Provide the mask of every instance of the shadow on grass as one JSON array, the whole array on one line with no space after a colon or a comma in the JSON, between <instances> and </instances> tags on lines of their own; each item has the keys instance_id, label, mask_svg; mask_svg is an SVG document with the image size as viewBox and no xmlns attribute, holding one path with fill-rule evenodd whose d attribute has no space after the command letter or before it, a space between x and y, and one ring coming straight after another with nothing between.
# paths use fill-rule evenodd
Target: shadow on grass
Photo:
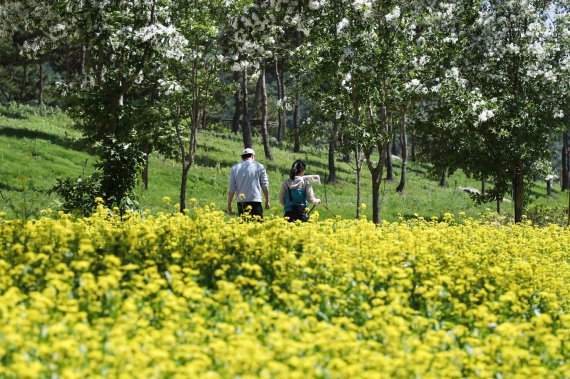
<instances>
[{"instance_id":1,"label":"shadow on grass","mask_svg":"<svg viewBox=\"0 0 570 379\"><path fill-rule=\"evenodd\" d=\"M204 144L198 143L197 144L197 148L205 152L210 153L212 152L217 153L225 153L225 151L218 147ZM237 155L235 156L239 158L239 155L235 154Z\"/></svg>"},{"instance_id":2,"label":"shadow on grass","mask_svg":"<svg viewBox=\"0 0 570 379\"><path fill-rule=\"evenodd\" d=\"M27 192L40 193L46 194L50 191L45 189L35 187L35 186L28 184L24 185L24 184L16 186L4 183L0 183L0 191L8 191L18 193L25 193Z\"/></svg>"},{"instance_id":3,"label":"shadow on grass","mask_svg":"<svg viewBox=\"0 0 570 379\"><path fill-rule=\"evenodd\" d=\"M86 146L82 142L78 142L52 134L47 133L40 131L25 129L14 128L3 126L0 129L0 136L5 136L10 138L25 139L30 139L32 140L37 139L44 140L61 147L89 153L94 153L94 151Z\"/></svg>"},{"instance_id":4,"label":"shadow on grass","mask_svg":"<svg viewBox=\"0 0 570 379\"><path fill-rule=\"evenodd\" d=\"M1 109L0 107L0 115L10 119L19 120L23 120L29 118L26 116L22 115L22 112L18 111L14 111L7 109Z\"/></svg>"},{"instance_id":5,"label":"shadow on grass","mask_svg":"<svg viewBox=\"0 0 570 379\"><path fill-rule=\"evenodd\" d=\"M214 168L218 165L222 168L230 168L237 163L241 160L235 160L227 159L220 157L218 159L214 159L206 156L198 155L195 158L195 164L203 167L207 167Z\"/></svg>"}]
</instances>

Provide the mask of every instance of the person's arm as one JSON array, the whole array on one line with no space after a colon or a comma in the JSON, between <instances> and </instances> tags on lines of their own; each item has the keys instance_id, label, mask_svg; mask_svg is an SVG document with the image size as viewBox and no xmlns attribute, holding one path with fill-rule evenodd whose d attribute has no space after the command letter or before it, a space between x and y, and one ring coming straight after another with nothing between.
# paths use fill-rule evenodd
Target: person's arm
<instances>
[{"instance_id":1,"label":"person's arm","mask_svg":"<svg viewBox=\"0 0 570 379\"><path fill-rule=\"evenodd\" d=\"M264 167L262 165L261 167L262 172L261 170L260 184L265 197L265 207L266 209L270 209L270 202L269 185L269 181L267 173Z\"/></svg>"},{"instance_id":2,"label":"person's arm","mask_svg":"<svg viewBox=\"0 0 570 379\"><path fill-rule=\"evenodd\" d=\"M322 201L314 196L314 192L310 183L309 182L305 182L305 186L306 196L308 201L315 205L319 204Z\"/></svg>"},{"instance_id":3,"label":"person's arm","mask_svg":"<svg viewBox=\"0 0 570 379\"><path fill-rule=\"evenodd\" d=\"M237 183L236 183L234 170L232 169L230 173L229 181L228 202L227 211L229 214L233 214L232 210L232 206L233 198L236 192L237 188Z\"/></svg>"},{"instance_id":4,"label":"person's arm","mask_svg":"<svg viewBox=\"0 0 570 379\"><path fill-rule=\"evenodd\" d=\"M265 197L265 207L266 209L270 209L270 199L269 190L268 188L264 188L262 189Z\"/></svg>"},{"instance_id":5,"label":"person's arm","mask_svg":"<svg viewBox=\"0 0 570 379\"><path fill-rule=\"evenodd\" d=\"M227 213L229 214L233 214L232 207L233 198L235 193L236 192L230 191L228 193L228 200Z\"/></svg>"}]
</instances>

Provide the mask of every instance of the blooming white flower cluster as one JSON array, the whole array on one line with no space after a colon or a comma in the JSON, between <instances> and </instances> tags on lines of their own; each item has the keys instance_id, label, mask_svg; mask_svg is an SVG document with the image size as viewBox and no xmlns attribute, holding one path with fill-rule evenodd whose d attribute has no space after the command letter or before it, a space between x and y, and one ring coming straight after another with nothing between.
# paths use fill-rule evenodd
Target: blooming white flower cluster
<instances>
[{"instance_id":1,"label":"blooming white flower cluster","mask_svg":"<svg viewBox=\"0 0 570 379\"><path fill-rule=\"evenodd\" d=\"M188 40L178 32L176 28L172 26L166 26L159 23L143 27L134 31L133 39L136 41L151 42L153 46L156 50L161 52L168 58L180 60L184 57L184 49L188 44Z\"/></svg>"},{"instance_id":2,"label":"blooming white flower cluster","mask_svg":"<svg viewBox=\"0 0 570 379\"><path fill-rule=\"evenodd\" d=\"M372 1L370 0L355 0L352 4L352 6L355 10L359 10L363 12L363 15L364 19L369 19L372 15Z\"/></svg>"},{"instance_id":3,"label":"blooming white flower cluster","mask_svg":"<svg viewBox=\"0 0 570 379\"><path fill-rule=\"evenodd\" d=\"M478 119L480 122L484 122L490 119L495 115L493 110L484 109L480 114L479 113Z\"/></svg>"},{"instance_id":4,"label":"blooming white flower cluster","mask_svg":"<svg viewBox=\"0 0 570 379\"><path fill-rule=\"evenodd\" d=\"M418 58L419 57L414 57L413 61L414 69L416 70L420 70L422 69L429 63L430 59L428 56L424 55L423 55Z\"/></svg>"},{"instance_id":5,"label":"blooming white flower cluster","mask_svg":"<svg viewBox=\"0 0 570 379\"><path fill-rule=\"evenodd\" d=\"M399 6L395 6L393 10L389 13L385 15L385 18L387 22L390 22L396 20L400 17L400 8Z\"/></svg>"},{"instance_id":6,"label":"blooming white flower cluster","mask_svg":"<svg viewBox=\"0 0 570 379\"><path fill-rule=\"evenodd\" d=\"M309 9L314 10L316 10L320 8L325 4L326 0L309 0L308 7L309 5Z\"/></svg>"},{"instance_id":7,"label":"blooming white flower cluster","mask_svg":"<svg viewBox=\"0 0 570 379\"><path fill-rule=\"evenodd\" d=\"M445 78L449 80L453 81L457 83L462 87L465 87L467 83L467 80L461 76L459 69L456 67L452 67L452 68L445 71Z\"/></svg>"},{"instance_id":8,"label":"blooming white flower cluster","mask_svg":"<svg viewBox=\"0 0 570 379\"><path fill-rule=\"evenodd\" d=\"M343 32L349 25L350 24L348 19L345 16L339 23L336 28L337 34L343 34Z\"/></svg>"},{"instance_id":9,"label":"blooming white flower cluster","mask_svg":"<svg viewBox=\"0 0 570 379\"><path fill-rule=\"evenodd\" d=\"M426 94L429 92L427 87L418 79L415 78L410 81L404 84L404 88L412 93L421 94Z\"/></svg>"}]
</instances>

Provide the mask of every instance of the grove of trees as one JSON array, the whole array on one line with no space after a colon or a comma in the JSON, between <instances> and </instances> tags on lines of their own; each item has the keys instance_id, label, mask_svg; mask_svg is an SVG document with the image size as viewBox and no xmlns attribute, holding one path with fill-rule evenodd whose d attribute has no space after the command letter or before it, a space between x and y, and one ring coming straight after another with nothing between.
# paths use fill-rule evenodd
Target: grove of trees
<instances>
[{"instance_id":1,"label":"grove of trees","mask_svg":"<svg viewBox=\"0 0 570 379\"><path fill-rule=\"evenodd\" d=\"M562 141L562 188L568 189L569 162L568 129L570 122L570 0L463 0L432 2L417 0L222 0L40 1L4 1L0 8L0 101L64 106L98 156L98 171L93 177L93 197L100 196L109 204L127 206L139 173L148 171L148 155L157 152L180 160L180 211L185 211L187 175L194 162L200 129L215 123L242 135L244 147L252 147L254 133L261 136L265 158L272 161L271 147L289 140L292 151L298 152L306 139L320 140L329 147L329 181L335 183L335 157L342 153L354 161L359 176L361 167L367 167L372 179L372 221L380 223L380 188L395 140L403 157L397 191L405 192L407 160L418 155L432 164L435 173L450 173L459 169L489 185L477 200L500 202L506 195L513 198L515 221L521 221L530 186L537 175L546 175L543 163L551 160L553 139Z\"/></svg>"}]
</instances>

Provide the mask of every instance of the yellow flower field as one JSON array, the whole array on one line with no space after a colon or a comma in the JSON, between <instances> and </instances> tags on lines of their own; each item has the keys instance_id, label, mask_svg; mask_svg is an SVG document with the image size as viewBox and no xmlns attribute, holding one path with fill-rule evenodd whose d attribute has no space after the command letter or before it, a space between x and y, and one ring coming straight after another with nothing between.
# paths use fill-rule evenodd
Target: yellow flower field
<instances>
[{"instance_id":1,"label":"yellow flower field","mask_svg":"<svg viewBox=\"0 0 570 379\"><path fill-rule=\"evenodd\" d=\"M558 227L536 228L528 224L504 226L470 220L417 221L375 225L365 220L330 220L291 225L281 218L268 218L265 223L242 223L237 219L226 221L222 212L196 207L188 214L131 215L121 221L102 208L92 217L76 220L66 215L46 213L43 218L26 222L0 219L0 378L465 378L570 378L570 230Z\"/></svg>"}]
</instances>

